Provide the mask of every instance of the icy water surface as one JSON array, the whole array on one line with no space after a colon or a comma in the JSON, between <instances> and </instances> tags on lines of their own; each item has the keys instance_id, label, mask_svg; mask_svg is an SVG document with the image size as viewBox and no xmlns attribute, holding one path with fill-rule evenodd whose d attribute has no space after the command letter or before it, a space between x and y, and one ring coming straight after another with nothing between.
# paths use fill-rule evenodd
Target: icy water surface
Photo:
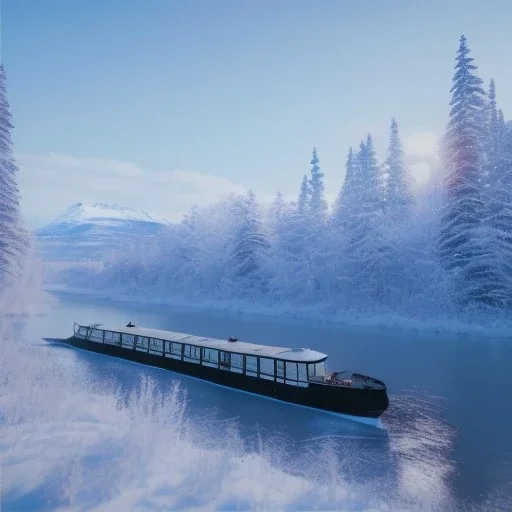
<instances>
[{"instance_id":1,"label":"icy water surface","mask_svg":"<svg viewBox=\"0 0 512 512\"><path fill-rule=\"evenodd\" d=\"M267 461L284 473L311 482L342 481L349 494L327 496L320 508L347 510L512 510L512 442L510 433L512 394L512 343L505 339L478 339L467 336L425 335L384 330L364 330L300 321L270 319L258 316L187 310L183 308L112 303L60 294L59 303L50 314L32 319L20 328L27 343L32 344L34 355L51 353L55 364L68 368L79 381L114 383L122 391L130 392L140 384L140 376L151 376L164 393L171 382L178 381L187 394L187 419L197 428L194 443L205 450L214 449L233 428L239 429L241 451L248 452L264 444ZM42 337L66 337L71 334L73 322L85 323L96 322L119 325L130 320L139 325L220 338L236 336L243 340L286 346L310 347L329 354L328 368L356 370L383 380L388 386L391 406L382 418L384 430L322 413L243 394L169 372L43 342ZM25 510L38 508L38 500L29 501L12 491L4 497L5 511L22 505ZM279 509L310 510L312 502L301 502L300 496L280 503ZM252 502L249 496L232 509L246 510ZM209 430L208 435L200 436L202 425ZM251 475L257 488L259 472Z\"/></svg>"}]
</instances>

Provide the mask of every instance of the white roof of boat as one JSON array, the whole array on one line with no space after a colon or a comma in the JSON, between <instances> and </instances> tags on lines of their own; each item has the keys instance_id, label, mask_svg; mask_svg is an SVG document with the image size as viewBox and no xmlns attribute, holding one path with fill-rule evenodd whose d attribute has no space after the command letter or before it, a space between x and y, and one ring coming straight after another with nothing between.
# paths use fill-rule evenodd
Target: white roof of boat
<instances>
[{"instance_id":1,"label":"white roof of boat","mask_svg":"<svg viewBox=\"0 0 512 512\"><path fill-rule=\"evenodd\" d=\"M224 340L162 330L144 328L136 326L132 327L120 326L122 327L109 327L99 323L95 328L103 330L123 333L155 338L170 341L185 343L198 346L255 356L282 359L288 361L309 363L307 362L317 362L326 358L326 354L307 348L289 348L261 345L241 341L231 342Z\"/></svg>"}]
</instances>

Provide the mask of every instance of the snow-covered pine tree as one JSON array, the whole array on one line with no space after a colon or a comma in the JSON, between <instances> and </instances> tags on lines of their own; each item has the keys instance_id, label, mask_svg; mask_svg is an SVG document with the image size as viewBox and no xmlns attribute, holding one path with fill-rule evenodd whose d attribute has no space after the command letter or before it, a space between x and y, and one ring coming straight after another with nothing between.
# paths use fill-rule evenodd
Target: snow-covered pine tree
<instances>
[{"instance_id":1,"label":"snow-covered pine tree","mask_svg":"<svg viewBox=\"0 0 512 512\"><path fill-rule=\"evenodd\" d=\"M343 217L344 265L354 292L360 290L363 283L362 276L364 264L360 257L364 252L366 247L368 228L368 220L365 210L366 203L364 195L364 184L367 178L366 159L365 154L367 150L365 143L361 141L358 152L354 156L352 172L347 173L342 191L343 199L342 207Z\"/></svg>"},{"instance_id":2,"label":"snow-covered pine tree","mask_svg":"<svg viewBox=\"0 0 512 512\"><path fill-rule=\"evenodd\" d=\"M233 223L233 233L226 249L228 252L226 262L228 266L226 275L231 280L226 284L236 295L257 298L268 291L268 281L266 256L270 245L262 223L261 214L254 192L250 190L245 196L239 196L233 201L231 214Z\"/></svg>"},{"instance_id":3,"label":"snow-covered pine tree","mask_svg":"<svg viewBox=\"0 0 512 512\"><path fill-rule=\"evenodd\" d=\"M279 196L275 201L270 213L270 218L275 227L271 229L273 250L271 252L276 258L273 268L272 289L276 298L298 303L313 302L318 299L318 291L322 285L325 256L323 252L325 239L325 213L327 206L324 196L323 174L320 170L318 156L314 149L312 161L311 180L305 174L302 180L297 202L283 207L280 221L276 223L273 211L277 208Z\"/></svg>"},{"instance_id":4,"label":"snow-covered pine tree","mask_svg":"<svg viewBox=\"0 0 512 512\"><path fill-rule=\"evenodd\" d=\"M484 152L486 139L485 120L485 94L482 88L482 81L475 73L476 69L468 47L466 37L462 34L456 59L455 72L453 80L450 116L444 139L443 155L445 175L443 185L444 200L441 210L440 228L437 249L440 260L452 276L457 298L460 303L480 303L497 306L503 304L505 299L504 287L499 278L487 235L482 225L484 214L484 204L482 198L482 188L485 166Z\"/></svg>"},{"instance_id":5,"label":"snow-covered pine tree","mask_svg":"<svg viewBox=\"0 0 512 512\"><path fill-rule=\"evenodd\" d=\"M391 254L383 230L383 203L381 181L382 174L376 158L371 135L368 135L366 142L361 142L359 152L357 156L357 168L347 184L347 209L344 218L345 262L347 266L347 270L350 274L354 293L360 294L360 298L366 302L365 306L370 302L374 304L382 301L387 297Z\"/></svg>"},{"instance_id":6,"label":"snow-covered pine tree","mask_svg":"<svg viewBox=\"0 0 512 512\"><path fill-rule=\"evenodd\" d=\"M308 249L309 256L308 262L313 280L314 295L319 299L325 297L330 287L326 272L326 265L327 231L326 227L328 205L325 196L324 174L321 170L319 164L319 160L316 148L313 148L309 185L311 192L309 206L307 213Z\"/></svg>"},{"instance_id":7,"label":"snow-covered pine tree","mask_svg":"<svg viewBox=\"0 0 512 512\"><path fill-rule=\"evenodd\" d=\"M323 181L324 175L319 166L319 160L316 148L313 148L313 153L311 163L312 166L311 171L311 177L309 181L310 191L310 209L311 219L316 223L325 221L328 207L327 202L325 199L325 186Z\"/></svg>"},{"instance_id":8,"label":"snow-covered pine tree","mask_svg":"<svg viewBox=\"0 0 512 512\"><path fill-rule=\"evenodd\" d=\"M488 106L488 126L490 150L494 152L497 148L503 127L500 122L499 115L496 102L496 91L494 79L491 79L490 82L488 96L489 105Z\"/></svg>"},{"instance_id":9,"label":"snow-covered pine tree","mask_svg":"<svg viewBox=\"0 0 512 512\"><path fill-rule=\"evenodd\" d=\"M352 183L354 179L355 167L357 158L354 154L352 146L350 147L347 156L345 167L345 175L343 183L336 198L332 208L331 223L334 226L341 226L342 224L344 212L346 205L350 200L350 192Z\"/></svg>"},{"instance_id":10,"label":"snow-covered pine tree","mask_svg":"<svg viewBox=\"0 0 512 512\"><path fill-rule=\"evenodd\" d=\"M302 249L302 238L295 236L297 228L299 234L303 233L304 223L304 216L298 212L296 203L286 204L281 192L277 192L275 198L268 211L268 227L270 248L268 252L269 272L269 292L272 301L283 301L289 303L296 299L298 290L294 290L290 285L295 277L292 268L300 266L297 261Z\"/></svg>"},{"instance_id":11,"label":"snow-covered pine tree","mask_svg":"<svg viewBox=\"0 0 512 512\"><path fill-rule=\"evenodd\" d=\"M269 290L271 294L278 298L281 294L279 279L276 279L276 270L281 264L284 256L283 251L283 238L286 227L286 205L282 193L278 191L267 213L266 221L268 226L269 242L269 256L268 261L271 262L271 272Z\"/></svg>"},{"instance_id":12,"label":"snow-covered pine tree","mask_svg":"<svg viewBox=\"0 0 512 512\"><path fill-rule=\"evenodd\" d=\"M20 201L16 175L18 171L13 154L11 132L13 127L11 114L6 91L6 79L3 65L0 65L0 291L4 290L18 280L22 271L23 254L28 244L27 235L22 226L20 215Z\"/></svg>"},{"instance_id":13,"label":"snow-covered pine tree","mask_svg":"<svg viewBox=\"0 0 512 512\"><path fill-rule=\"evenodd\" d=\"M284 200L283 195L280 191L278 191L270 207L269 212L269 223L272 229L274 225L280 221L281 219L286 205Z\"/></svg>"},{"instance_id":14,"label":"snow-covered pine tree","mask_svg":"<svg viewBox=\"0 0 512 512\"><path fill-rule=\"evenodd\" d=\"M198 226L200 215L198 205L193 205L188 213L184 215L183 219L178 227L179 239L176 248L177 252L176 256L177 272L173 281L180 285L180 292L187 294L197 290L202 291L203 285L200 273L200 261L201 257L200 248L200 243L201 237Z\"/></svg>"},{"instance_id":15,"label":"snow-covered pine tree","mask_svg":"<svg viewBox=\"0 0 512 512\"><path fill-rule=\"evenodd\" d=\"M498 112L498 123L500 131L500 133L502 132L505 126L505 123L503 111L500 109Z\"/></svg>"},{"instance_id":16,"label":"snow-covered pine tree","mask_svg":"<svg viewBox=\"0 0 512 512\"><path fill-rule=\"evenodd\" d=\"M387 157L385 163L385 169L387 174L385 200L386 198L386 211L392 223L401 224L409 219L414 201L411 190L410 177L404 159L404 155L399 135L398 125L394 117L391 122L390 131L390 137Z\"/></svg>"},{"instance_id":17,"label":"snow-covered pine tree","mask_svg":"<svg viewBox=\"0 0 512 512\"><path fill-rule=\"evenodd\" d=\"M357 182L357 168L358 154L354 152L352 147L350 147L346 159L344 180L333 205L328 227L329 237L329 242L326 252L331 284L331 293L337 301L339 296L347 295L350 291L348 289L351 277L347 260L346 245L346 231L349 224L350 215L355 211L352 208L356 205L354 200L356 196L355 189Z\"/></svg>"},{"instance_id":18,"label":"snow-covered pine tree","mask_svg":"<svg viewBox=\"0 0 512 512\"><path fill-rule=\"evenodd\" d=\"M386 177L384 185L385 211L385 218L382 229L384 242L387 249L389 277L387 285L389 292L389 298L393 297L394 307L399 308L398 302L411 306L412 295L416 292L418 276L421 263L428 259L429 249L421 246L420 240L425 240L424 232L422 239L417 232L419 225L428 227L428 219L415 217L416 212L415 205L416 201L412 193L412 180L404 158L404 154L399 134L398 124L395 118L391 118L390 133L387 155L384 166Z\"/></svg>"},{"instance_id":19,"label":"snow-covered pine tree","mask_svg":"<svg viewBox=\"0 0 512 512\"><path fill-rule=\"evenodd\" d=\"M505 284L506 296L505 302L508 306L512 306L512 123L508 122L504 127L497 145L495 163L490 188L488 211L488 217L486 221L492 237L492 246L495 252L498 265L499 274Z\"/></svg>"},{"instance_id":20,"label":"snow-covered pine tree","mask_svg":"<svg viewBox=\"0 0 512 512\"><path fill-rule=\"evenodd\" d=\"M373 211L383 210L383 204L384 198L382 194L382 187L381 170L379 166L374 148L372 135L368 134L366 142L361 143L358 157L359 177L359 182L357 185L359 198L363 200Z\"/></svg>"},{"instance_id":21,"label":"snow-covered pine tree","mask_svg":"<svg viewBox=\"0 0 512 512\"><path fill-rule=\"evenodd\" d=\"M309 208L311 195L311 190L308 179L307 175L304 175L302 180L301 187L297 203L297 210L300 215L304 215Z\"/></svg>"},{"instance_id":22,"label":"snow-covered pine tree","mask_svg":"<svg viewBox=\"0 0 512 512\"><path fill-rule=\"evenodd\" d=\"M496 92L494 80L491 79L487 96L487 100L485 108L486 136L484 150L484 154L482 155L484 168L482 183L483 194L482 199L487 207L492 200L492 182L495 178L497 170L498 147L503 129L500 125L499 115L496 102Z\"/></svg>"}]
</instances>

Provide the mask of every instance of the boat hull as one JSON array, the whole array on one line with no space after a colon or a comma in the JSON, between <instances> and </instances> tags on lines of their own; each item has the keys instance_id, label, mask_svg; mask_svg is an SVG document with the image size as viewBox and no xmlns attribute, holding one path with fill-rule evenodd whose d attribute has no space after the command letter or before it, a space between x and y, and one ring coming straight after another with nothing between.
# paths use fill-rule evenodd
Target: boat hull
<instances>
[{"instance_id":1,"label":"boat hull","mask_svg":"<svg viewBox=\"0 0 512 512\"><path fill-rule=\"evenodd\" d=\"M295 386L271 380L264 379L220 369L140 351L127 349L120 346L98 343L73 336L59 341L78 348L168 370L198 378L224 386L268 397L290 403L338 413L362 417L377 418L386 410L389 404L386 389L367 389L335 386L314 382L305 387Z\"/></svg>"}]
</instances>

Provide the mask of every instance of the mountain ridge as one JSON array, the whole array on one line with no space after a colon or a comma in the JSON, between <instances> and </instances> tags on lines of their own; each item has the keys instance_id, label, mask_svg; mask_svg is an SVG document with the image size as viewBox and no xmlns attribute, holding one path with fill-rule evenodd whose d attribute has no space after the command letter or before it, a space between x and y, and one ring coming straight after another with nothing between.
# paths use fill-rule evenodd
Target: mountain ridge
<instances>
[{"instance_id":1,"label":"mountain ridge","mask_svg":"<svg viewBox=\"0 0 512 512\"><path fill-rule=\"evenodd\" d=\"M139 210L132 208L101 202L96 202L82 201L72 205L64 212L56 217L46 226L65 222L69 223L84 222L88 220L110 219L127 220L137 220L143 222L154 222L164 224L170 223L166 219L158 217L143 210Z\"/></svg>"},{"instance_id":2,"label":"mountain ridge","mask_svg":"<svg viewBox=\"0 0 512 512\"><path fill-rule=\"evenodd\" d=\"M52 262L104 261L117 252L122 251L123 246L135 242L140 244L145 237L151 236L171 225L169 221L158 218L144 211L100 202L87 202L83 201L74 204L49 223L35 230L38 248L43 261Z\"/></svg>"}]
</instances>

